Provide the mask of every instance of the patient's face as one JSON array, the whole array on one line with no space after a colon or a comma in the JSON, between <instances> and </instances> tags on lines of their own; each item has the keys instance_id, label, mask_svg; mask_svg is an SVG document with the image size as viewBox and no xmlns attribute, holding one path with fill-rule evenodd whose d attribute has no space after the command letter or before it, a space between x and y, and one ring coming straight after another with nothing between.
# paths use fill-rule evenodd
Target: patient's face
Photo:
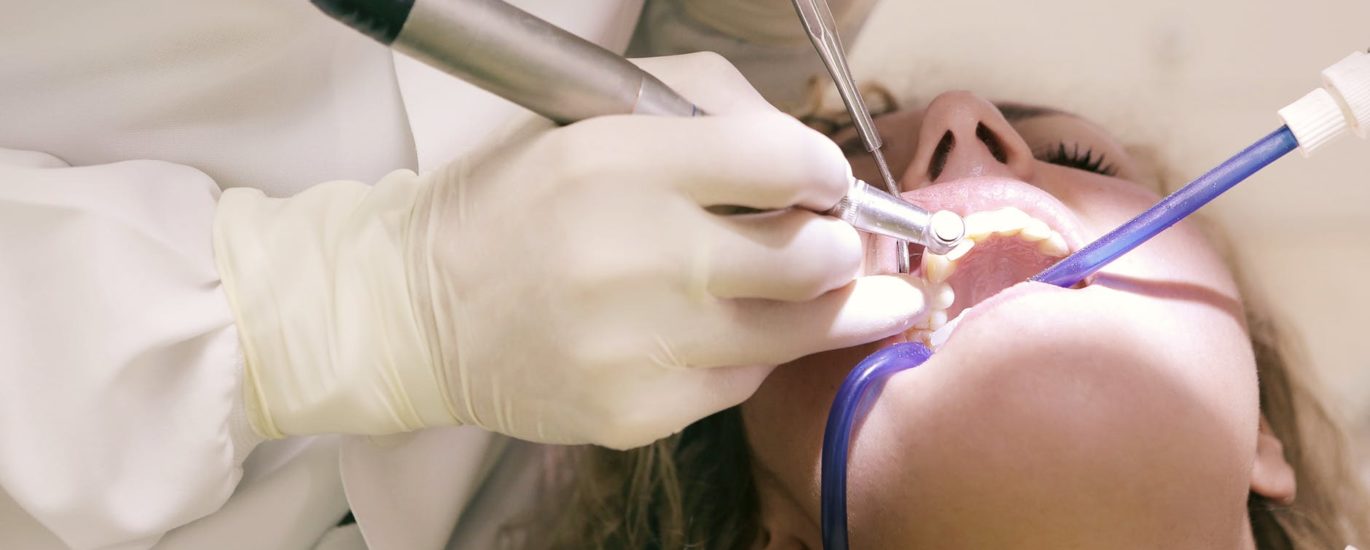
<instances>
[{"instance_id":1,"label":"patient's face","mask_svg":"<svg viewBox=\"0 0 1370 550\"><path fill-rule=\"evenodd\" d=\"M1259 419L1254 363L1235 284L1219 257L1193 224L1181 223L1104 269L1083 288L1065 289L1025 283L986 299L1054 262L1055 258L1097 238L1159 200L1146 170L1102 130L1073 116L1005 105L1004 112L974 95L951 92L918 110L901 111L877 118L890 166L906 197L933 209L986 213L971 223L977 244L956 262L915 257L938 310L922 329L878 344L809 356L778 369L742 408L771 547L819 548L819 453L828 406L844 375L875 347L903 339L942 342L932 360L892 378L853 439L849 471L849 524L853 548L1237 548L1248 544L1244 521ZM893 244L872 239L866 269L871 273L894 271ZM856 175L870 183L881 179L859 142L848 150ZM834 137L841 143L856 136L849 132Z\"/></svg>"}]
</instances>

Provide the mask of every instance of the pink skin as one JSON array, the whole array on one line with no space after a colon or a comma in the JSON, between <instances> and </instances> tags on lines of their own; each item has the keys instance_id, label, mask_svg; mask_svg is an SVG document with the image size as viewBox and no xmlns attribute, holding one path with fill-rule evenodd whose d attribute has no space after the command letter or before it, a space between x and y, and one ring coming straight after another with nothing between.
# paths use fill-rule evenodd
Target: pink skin
<instances>
[{"instance_id":1,"label":"pink skin","mask_svg":"<svg viewBox=\"0 0 1370 550\"><path fill-rule=\"evenodd\" d=\"M1102 271L1087 288L1071 290L1023 283L975 307L931 361L891 379L853 440L849 473L849 518L852 548L1254 548L1244 507L1250 490L1284 501L1293 498L1292 478L1279 453L1257 453L1279 443L1261 434L1254 360L1242 320L1242 304L1230 272L1196 227L1183 222ZM910 201L967 212L1012 203L1058 228L1074 248L1096 238L1155 202L1160 197L1136 182L1148 179L1143 167L1097 127L1069 115L1050 115L1009 124L993 105L969 93L942 94L924 110L903 111L878 118L891 167ZM866 355L883 343L808 356L778 369L742 408L762 504L766 548L819 548L819 449L828 406L845 373ZM1104 151L1120 177L1109 177L1034 160L1032 151L1061 141ZM892 244L870 242L867 272L893 271ZM947 131L957 139L936 181L928 181L933 148ZM851 156L857 177L878 183L879 175L860 149ZM975 132L983 123L998 141L1005 160L1000 162Z\"/></svg>"}]
</instances>

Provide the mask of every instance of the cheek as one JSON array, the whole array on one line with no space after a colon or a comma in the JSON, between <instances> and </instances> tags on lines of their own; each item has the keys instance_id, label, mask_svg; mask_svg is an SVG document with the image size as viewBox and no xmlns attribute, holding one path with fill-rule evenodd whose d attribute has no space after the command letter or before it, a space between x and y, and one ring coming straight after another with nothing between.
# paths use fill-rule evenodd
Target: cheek
<instances>
[{"instance_id":1,"label":"cheek","mask_svg":"<svg viewBox=\"0 0 1370 550\"><path fill-rule=\"evenodd\" d=\"M1127 221L1157 202L1161 197L1135 183L1040 162L1036 177L1031 183L1054 196L1073 211L1085 227L1086 236L1091 238L1099 236Z\"/></svg>"}]
</instances>

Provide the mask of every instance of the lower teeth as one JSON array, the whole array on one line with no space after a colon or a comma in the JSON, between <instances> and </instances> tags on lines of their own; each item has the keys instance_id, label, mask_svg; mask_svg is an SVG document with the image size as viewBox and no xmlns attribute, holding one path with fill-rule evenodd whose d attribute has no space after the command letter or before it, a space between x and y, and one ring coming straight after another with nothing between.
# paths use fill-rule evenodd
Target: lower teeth
<instances>
[{"instance_id":1,"label":"lower teeth","mask_svg":"<svg viewBox=\"0 0 1370 550\"><path fill-rule=\"evenodd\" d=\"M972 308L967 308L946 324L934 331L925 335L926 342L931 348L936 349L941 347L949 338L964 317Z\"/></svg>"}]
</instances>

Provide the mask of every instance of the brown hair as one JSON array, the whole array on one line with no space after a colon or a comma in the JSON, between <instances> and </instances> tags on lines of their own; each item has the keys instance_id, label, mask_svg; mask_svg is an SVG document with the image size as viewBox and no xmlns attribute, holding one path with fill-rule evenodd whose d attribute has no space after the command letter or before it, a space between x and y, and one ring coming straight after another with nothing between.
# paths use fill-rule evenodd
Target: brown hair
<instances>
[{"instance_id":1,"label":"brown hair","mask_svg":"<svg viewBox=\"0 0 1370 550\"><path fill-rule=\"evenodd\" d=\"M1261 411L1283 446L1285 458L1296 472L1297 496L1293 505L1280 506L1252 492L1247 502L1254 536L1259 550L1277 550L1301 548L1342 548L1349 544L1365 545L1370 542L1370 510L1364 488L1352 469L1347 437L1312 388L1309 372L1293 360L1298 350L1293 341L1281 333L1276 323L1249 305L1247 319L1258 371Z\"/></svg>"},{"instance_id":2,"label":"brown hair","mask_svg":"<svg viewBox=\"0 0 1370 550\"><path fill-rule=\"evenodd\" d=\"M549 498L539 506L532 518L509 531L505 546L515 546L511 541L530 549L646 549L741 550L753 547L759 536L759 505L739 409L734 407L707 417L677 434L642 448L621 452L590 446L565 448L565 453L553 461L561 470L543 490Z\"/></svg>"},{"instance_id":3,"label":"brown hair","mask_svg":"<svg viewBox=\"0 0 1370 550\"><path fill-rule=\"evenodd\" d=\"M521 544L530 549L655 549L740 550L754 547L760 541L759 504L740 412L733 407L687 427L683 432L643 448L622 452L593 447L568 447L556 462L560 471L544 489L548 497L530 521L518 526ZM1349 544L1370 545L1370 509L1364 488L1352 469L1347 438L1314 390L1310 375L1298 360L1298 347L1245 291L1247 302L1246 315L1258 373L1261 412L1283 445L1285 457L1296 473L1297 497L1292 505L1281 506L1252 492L1247 500L1253 535L1259 550L1279 550L1301 548L1340 549ZM849 124L843 115L822 114L821 101L815 98L798 118L830 135ZM871 110L884 113L896 108L892 94L874 87L865 95L879 99ZM1230 250L1219 237L1220 249Z\"/></svg>"}]
</instances>

